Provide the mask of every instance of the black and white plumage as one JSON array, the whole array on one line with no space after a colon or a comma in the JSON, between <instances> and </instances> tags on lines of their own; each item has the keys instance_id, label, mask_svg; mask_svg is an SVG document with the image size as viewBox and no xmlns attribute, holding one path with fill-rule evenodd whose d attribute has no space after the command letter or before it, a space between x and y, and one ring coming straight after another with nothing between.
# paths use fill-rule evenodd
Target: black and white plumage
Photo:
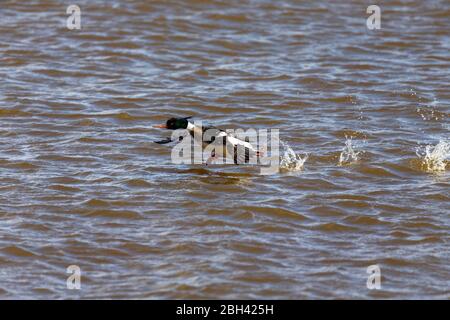
<instances>
[{"instance_id":1,"label":"black and white plumage","mask_svg":"<svg viewBox=\"0 0 450 320\"><path fill-rule=\"evenodd\" d=\"M208 147L213 150L211 157L207 160L206 165L217 159L231 159L234 164L244 164L252 161L256 162L260 154L248 141L244 141L225 131L215 127L199 127L188 121L189 118L171 118L163 125L159 125L154 127L174 130L181 129L186 129L189 134L194 138L194 141L201 145L203 149ZM156 143L163 144L173 142L169 137L160 141L156 141ZM183 139L183 137L179 137L179 141Z\"/></svg>"}]
</instances>

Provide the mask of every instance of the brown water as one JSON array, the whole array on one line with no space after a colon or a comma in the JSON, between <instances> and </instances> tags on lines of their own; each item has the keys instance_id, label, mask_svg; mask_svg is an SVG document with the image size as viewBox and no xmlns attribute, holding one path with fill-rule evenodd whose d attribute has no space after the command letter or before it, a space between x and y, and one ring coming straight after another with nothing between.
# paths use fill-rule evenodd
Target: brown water
<instances>
[{"instance_id":1,"label":"brown water","mask_svg":"<svg viewBox=\"0 0 450 320\"><path fill-rule=\"evenodd\" d=\"M448 154L433 155L436 163L416 154L416 148L448 144L450 101L450 6L448 1L378 1L382 11L381 31L366 29L366 9L373 1L294 1L210 0L180 1L72 1L82 8L82 30L66 29L67 1L0 1L0 298L420 298L450 298L449 237L450 222ZM264 177L252 166L173 165L169 147L152 143L166 134L150 127L172 116L189 116L225 128L279 128L281 137L298 155L310 154L302 169ZM77 264L82 270L81 290L66 290L66 267ZM382 290L367 290L367 266L378 263L382 276ZM348 150L340 154L348 141L357 157Z\"/></svg>"}]
</instances>

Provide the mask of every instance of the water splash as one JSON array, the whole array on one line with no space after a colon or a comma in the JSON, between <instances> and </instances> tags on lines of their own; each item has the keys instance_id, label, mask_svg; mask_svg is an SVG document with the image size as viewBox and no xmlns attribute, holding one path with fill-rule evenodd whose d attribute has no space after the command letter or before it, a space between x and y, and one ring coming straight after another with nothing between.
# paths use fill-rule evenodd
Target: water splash
<instances>
[{"instance_id":1,"label":"water splash","mask_svg":"<svg viewBox=\"0 0 450 320\"><path fill-rule=\"evenodd\" d=\"M299 154L296 154L290 146L286 143L282 141L280 141L280 143L283 149L283 153L280 158L280 171L285 172L295 171L299 171L303 169L305 163L308 158L309 154L305 154L302 158Z\"/></svg>"},{"instance_id":2,"label":"water splash","mask_svg":"<svg viewBox=\"0 0 450 320\"><path fill-rule=\"evenodd\" d=\"M424 107L418 107L417 106L416 111L424 121L435 121L444 120L446 116L446 114L442 112L441 112L432 105L434 104L430 104Z\"/></svg>"},{"instance_id":3,"label":"water splash","mask_svg":"<svg viewBox=\"0 0 450 320\"><path fill-rule=\"evenodd\" d=\"M347 165L355 163L360 159L358 157L361 153L361 151L355 151L355 147L352 143L352 137L349 137L345 136L346 140L345 145L342 150L339 157L339 161L338 165L340 166Z\"/></svg>"},{"instance_id":4,"label":"water splash","mask_svg":"<svg viewBox=\"0 0 450 320\"><path fill-rule=\"evenodd\" d=\"M419 147L416 149L416 153L419 158L421 162L421 169L426 172L430 173L434 173L445 172L447 165L447 159L450 158L450 140L442 140L435 146L431 145L427 145L423 148Z\"/></svg>"}]
</instances>

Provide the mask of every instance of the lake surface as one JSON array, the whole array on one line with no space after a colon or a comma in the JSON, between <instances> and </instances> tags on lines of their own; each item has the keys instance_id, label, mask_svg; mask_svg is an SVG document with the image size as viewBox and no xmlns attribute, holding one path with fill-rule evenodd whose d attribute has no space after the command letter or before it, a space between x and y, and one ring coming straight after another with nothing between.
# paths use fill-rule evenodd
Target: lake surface
<instances>
[{"instance_id":1,"label":"lake surface","mask_svg":"<svg viewBox=\"0 0 450 320\"><path fill-rule=\"evenodd\" d=\"M143 1L71 1L81 7L81 30L66 28L68 1L3 1L0 6L0 298L44 299L97 298L161 299L166 298L357 299L450 299L449 247L450 213L449 171L450 57L450 6L448 1L391 1L381 2L381 30L369 30L366 25L368 1L267 1L245 0ZM171 147L152 143L170 134L151 127L173 116L190 117L223 128L279 129L286 151L294 152L304 164L273 175L260 175L258 166L178 165L171 163ZM81 290L68 290L66 268L74 264L81 269ZM369 265L381 267L381 290L369 290L366 285Z\"/></svg>"}]
</instances>

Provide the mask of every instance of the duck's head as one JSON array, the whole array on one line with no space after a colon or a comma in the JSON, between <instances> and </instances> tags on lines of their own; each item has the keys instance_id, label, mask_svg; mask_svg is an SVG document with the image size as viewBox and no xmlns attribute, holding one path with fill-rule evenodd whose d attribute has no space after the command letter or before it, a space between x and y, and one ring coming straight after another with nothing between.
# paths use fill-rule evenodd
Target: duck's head
<instances>
[{"instance_id":1,"label":"duck's head","mask_svg":"<svg viewBox=\"0 0 450 320\"><path fill-rule=\"evenodd\" d=\"M187 117L183 118L171 118L164 124L153 126L156 128L160 128L174 130L181 129L185 129L187 128L189 123L188 120L188 119L192 117Z\"/></svg>"}]
</instances>

